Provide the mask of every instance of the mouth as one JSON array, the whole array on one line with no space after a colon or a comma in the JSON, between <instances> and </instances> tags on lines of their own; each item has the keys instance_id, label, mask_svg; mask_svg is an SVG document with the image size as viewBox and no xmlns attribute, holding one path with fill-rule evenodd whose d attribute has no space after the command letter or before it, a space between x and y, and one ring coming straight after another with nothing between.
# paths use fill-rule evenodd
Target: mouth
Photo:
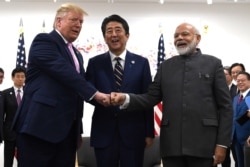
<instances>
[{"instance_id":1,"label":"mouth","mask_svg":"<svg viewBox=\"0 0 250 167\"><path fill-rule=\"evenodd\" d=\"M114 44L119 42L120 41L116 38L112 39L111 38L111 42Z\"/></svg>"},{"instance_id":2,"label":"mouth","mask_svg":"<svg viewBox=\"0 0 250 167\"><path fill-rule=\"evenodd\" d=\"M176 47L181 48L187 47L188 43L187 45L187 42L183 41L177 41L176 43Z\"/></svg>"},{"instance_id":3,"label":"mouth","mask_svg":"<svg viewBox=\"0 0 250 167\"><path fill-rule=\"evenodd\" d=\"M73 30L71 31L75 34L79 34L80 31L78 30Z\"/></svg>"}]
</instances>

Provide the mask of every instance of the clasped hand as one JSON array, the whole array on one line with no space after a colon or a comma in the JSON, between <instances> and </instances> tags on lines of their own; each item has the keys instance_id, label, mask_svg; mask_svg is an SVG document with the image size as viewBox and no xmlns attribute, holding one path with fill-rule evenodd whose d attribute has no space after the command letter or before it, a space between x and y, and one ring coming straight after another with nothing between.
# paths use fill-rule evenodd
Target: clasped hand
<instances>
[{"instance_id":1,"label":"clasped hand","mask_svg":"<svg viewBox=\"0 0 250 167\"><path fill-rule=\"evenodd\" d=\"M94 98L96 101L106 107L110 106L111 105L115 106L120 105L121 105L125 102L126 96L124 93L111 92L111 94L107 94L99 92L97 92Z\"/></svg>"}]
</instances>

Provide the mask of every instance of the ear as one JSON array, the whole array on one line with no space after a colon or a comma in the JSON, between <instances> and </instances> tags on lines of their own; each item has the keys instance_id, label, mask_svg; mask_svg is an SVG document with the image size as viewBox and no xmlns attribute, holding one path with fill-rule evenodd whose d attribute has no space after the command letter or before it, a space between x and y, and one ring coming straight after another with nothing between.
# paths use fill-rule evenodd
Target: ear
<instances>
[{"instance_id":1,"label":"ear","mask_svg":"<svg viewBox=\"0 0 250 167\"><path fill-rule=\"evenodd\" d=\"M199 34L197 34L196 37L197 45L198 45L201 39L201 35Z\"/></svg>"},{"instance_id":2,"label":"ear","mask_svg":"<svg viewBox=\"0 0 250 167\"><path fill-rule=\"evenodd\" d=\"M126 34L127 40L129 38L130 34L128 34L130 33Z\"/></svg>"}]
</instances>

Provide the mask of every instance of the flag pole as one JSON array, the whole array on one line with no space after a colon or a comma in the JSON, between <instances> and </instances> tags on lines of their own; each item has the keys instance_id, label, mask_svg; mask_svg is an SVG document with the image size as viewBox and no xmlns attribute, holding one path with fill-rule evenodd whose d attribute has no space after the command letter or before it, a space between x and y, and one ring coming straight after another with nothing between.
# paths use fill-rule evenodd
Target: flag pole
<instances>
[{"instance_id":1,"label":"flag pole","mask_svg":"<svg viewBox=\"0 0 250 167\"><path fill-rule=\"evenodd\" d=\"M42 29L42 33L45 33L46 32L45 27L45 20L43 20Z\"/></svg>"}]
</instances>

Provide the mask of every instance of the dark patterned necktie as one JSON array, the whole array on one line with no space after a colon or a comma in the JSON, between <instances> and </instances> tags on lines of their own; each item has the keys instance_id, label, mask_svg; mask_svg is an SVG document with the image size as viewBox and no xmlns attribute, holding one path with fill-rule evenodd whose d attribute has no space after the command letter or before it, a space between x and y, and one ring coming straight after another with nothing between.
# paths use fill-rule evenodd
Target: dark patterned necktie
<instances>
[{"instance_id":1,"label":"dark patterned necktie","mask_svg":"<svg viewBox=\"0 0 250 167\"><path fill-rule=\"evenodd\" d=\"M21 101L21 95L20 94L21 90L19 88L17 91L16 101L17 99L17 104L19 105Z\"/></svg>"},{"instance_id":2,"label":"dark patterned necktie","mask_svg":"<svg viewBox=\"0 0 250 167\"><path fill-rule=\"evenodd\" d=\"M238 105L243 99L243 95L240 95L238 101Z\"/></svg>"},{"instance_id":3,"label":"dark patterned necktie","mask_svg":"<svg viewBox=\"0 0 250 167\"><path fill-rule=\"evenodd\" d=\"M114 75L116 86L116 90L119 91L120 91L121 86L122 82L123 74L123 70L122 66L119 61L122 59L120 57L116 57L114 60L116 61L114 69Z\"/></svg>"}]
</instances>

